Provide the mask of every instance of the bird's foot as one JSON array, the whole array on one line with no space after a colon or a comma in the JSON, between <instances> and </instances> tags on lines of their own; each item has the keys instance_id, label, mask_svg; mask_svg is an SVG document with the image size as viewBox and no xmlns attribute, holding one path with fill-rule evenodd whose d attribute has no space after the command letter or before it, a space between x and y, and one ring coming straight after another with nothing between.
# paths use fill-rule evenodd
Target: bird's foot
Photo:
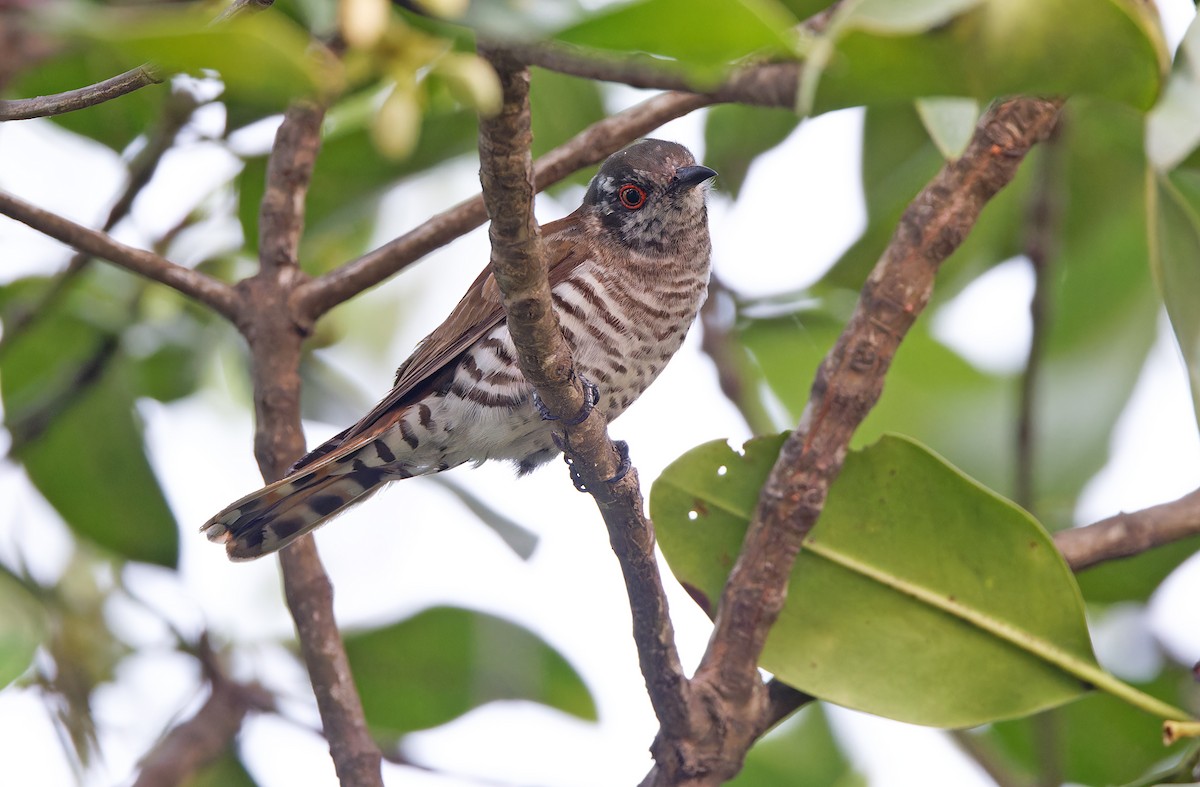
<instances>
[{"instance_id":1,"label":"bird's foot","mask_svg":"<svg viewBox=\"0 0 1200 787\"><path fill-rule=\"evenodd\" d=\"M597 386L582 375L577 375L583 389L584 401L578 413L569 419L560 419L552 414L535 390L533 397L533 404L544 421L561 420L565 426L576 426L584 421L599 401L600 395Z\"/></svg>"},{"instance_id":2,"label":"bird's foot","mask_svg":"<svg viewBox=\"0 0 1200 787\"><path fill-rule=\"evenodd\" d=\"M616 474L602 482L611 485L621 481L627 474L631 467L628 442L621 440L616 440L613 444L619 455L620 461ZM588 487L579 473L570 456L564 453L564 462L568 465L572 481L577 490L581 492L589 492ZM556 443L562 450L564 446L556 439Z\"/></svg>"}]
</instances>

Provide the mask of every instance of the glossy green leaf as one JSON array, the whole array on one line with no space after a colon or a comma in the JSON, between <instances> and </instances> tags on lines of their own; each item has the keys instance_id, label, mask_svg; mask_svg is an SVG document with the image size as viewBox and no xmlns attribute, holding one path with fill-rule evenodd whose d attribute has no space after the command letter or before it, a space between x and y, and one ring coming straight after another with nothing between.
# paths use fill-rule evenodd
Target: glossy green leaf
<instances>
[{"instance_id":1,"label":"glossy green leaf","mask_svg":"<svg viewBox=\"0 0 1200 787\"><path fill-rule=\"evenodd\" d=\"M109 288L78 289L44 314L0 356L0 390L5 410L5 423L13 438L12 455L23 464L33 483L75 532L123 557L173 567L177 561L178 537L176 523L146 456L141 423L134 407L139 380L132 361L122 350L117 327L128 319L128 305ZM1 289L0 305L6 318L37 302L42 283L26 279Z\"/></svg>"},{"instance_id":2,"label":"glossy green leaf","mask_svg":"<svg viewBox=\"0 0 1200 787\"><path fill-rule=\"evenodd\" d=\"M445 723L487 702L504 699L523 699L539 702L587 720L596 719L595 703L580 676L560 654L537 636L514 623L486 614L460 608L434 607L406 620L385 627L351 634L345 639L347 652L369 724L377 734L393 737Z\"/></svg>"},{"instance_id":3,"label":"glossy green leaf","mask_svg":"<svg viewBox=\"0 0 1200 787\"><path fill-rule=\"evenodd\" d=\"M694 69L694 76L715 78L734 61L753 53L786 54L792 50L787 31L796 23L796 18L775 0L638 0L607 9L588 19L557 34L555 38L564 42L616 53L642 52L673 59Z\"/></svg>"},{"instance_id":4,"label":"glossy green leaf","mask_svg":"<svg viewBox=\"0 0 1200 787\"><path fill-rule=\"evenodd\" d=\"M832 733L822 706L812 703L784 722L754 745L747 757L742 770L729 784L733 787L779 787L783 785L803 785L807 787L866 787L866 780L860 775L855 773Z\"/></svg>"},{"instance_id":5,"label":"glossy green leaf","mask_svg":"<svg viewBox=\"0 0 1200 787\"><path fill-rule=\"evenodd\" d=\"M310 36L285 16L273 13L245 14L218 24L212 24L208 12L157 9L152 11L141 10L132 18L126 13L71 19L75 35L108 45L113 53L125 59L129 67L145 62L155 62L165 74L186 73L197 75L212 71L219 74L227 93L244 102L283 110L292 99L316 95L334 78L332 60L322 60L317 50L310 49Z\"/></svg>"},{"instance_id":6,"label":"glossy green leaf","mask_svg":"<svg viewBox=\"0 0 1200 787\"><path fill-rule=\"evenodd\" d=\"M736 199L751 165L757 156L783 142L799 124L800 118L790 110L757 107L735 104L725 104L710 108L705 123L705 161L718 171L720 189Z\"/></svg>"},{"instance_id":7,"label":"glossy green leaf","mask_svg":"<svg viewBox=\"0 0 1200 787\"><path fill-rule=\"evenodd\" d=\"M1173 68L1162 97L1146 117L1146 156L1157 171L1165 173L1175 168L1195 152L1200 142L1200 75L1197 70L1200 59L1200 21L1193 19L1177 51Z\"/></svg>"},{"instance_id":8,"label":"glossy green leaf","mask_svg":"<svg viewBox=\"0 0 1200 787\"><path fill-rule=\"evenodd\" d=\"M970 96L985 101L1003 95L1093 93L1146 109L1156 100L1169 58L1155 15L1134 0L1062 0L1053 4L1026 0L945 0L939 2L897 3L890 0L868 0L844 6L826 32L830 48L803 77L805 97L814 96L818 110L891 101L907 101L926 96Z\"/></svg>"},{"instance_id":9,"label":"glossy green leaf","mask_svg":"<svg viewBox=\"0 0 1200 787\"><path fill-rule=\"evenodd\" d=\"M908 722L947 727L969 726L1028 714L1078 698L1090 684L1125 690L1097 666L1091 648L1081 598L1069 570L1044 530L1027 514L965 476L914 442L888 435L872 446L850 454L828 497L819 524L804 544L788 590L788 600L762 654L762 666L793 686L835 703ZM651 511L662 548L676 576L711 600L717 598L739 548L761 486L775 459L783 437L753 439L739 455L721 440L698 446L668 467L651 489Z\"/></svg>"},{"instance_id":10,"label":"glossy green leaf","mask_svg":"<svg viewBox=\"0 0 1200 787\"><path fill-rule=\"evenodd\" d=\"M1168 175L1148 175L1149 202L1151 215L1151 261L1166 308L1188 372L1195 411L1200 421L1200 172L1189 169L1180 169Z\"/></svg>"},{"instance_id":11,"label":"glossy green leaf","mask_svg":"<svg viewBox=\"0 0 1200 787\"><path fill-rule=\"evenodd\" d=\"M45 635L45 620L36 598L14 577L6 571L0 571L0 607L4 612L0 617L0 688L6 686L22 675L31 664L36 650Z\"/></svg>"}]
</instances>

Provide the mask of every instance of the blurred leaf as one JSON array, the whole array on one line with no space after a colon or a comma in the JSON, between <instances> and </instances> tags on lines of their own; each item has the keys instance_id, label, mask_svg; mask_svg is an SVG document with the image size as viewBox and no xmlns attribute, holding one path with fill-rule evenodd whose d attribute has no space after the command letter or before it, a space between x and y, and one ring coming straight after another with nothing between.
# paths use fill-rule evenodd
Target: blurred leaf
<instances>
[{"instance_id":1,"label":"blurred leaf","mask_svg":"<svg viewBox=\"0 0 1200 787\"><path fill-rule=\"evenodd\" d=\"M705 161L719 172L720 189L736 199L752 163L757 156L783 142L799 124L800 118L790 110L747 106L735 104L723 104L709 109L705 123Z\"/></svg>"},{"instance_id":2,"label":"blurred leaf","mask_svg":"<svg viewBox=\"0 0 1200 787\"><path fill-rule=\"evenodd\" d=\"M1161 736L1161 720L1139 711L1105 693L1093 693L1077 702L1056 710L1052 722L1056 737L1056 750L1061 752L1062 778L1064 783L1095 785L1123 784L1161 765L1171 752L1163 747ZM1045 734L1045 727L1033 719L1015 719L994 724L985 730L973 733L989 740L1015 765L1031 776L1038 772L1040 740ZM1175 667L1165 671L1151 683L1136 684L1139 689L1172 702L1182 702L1191 681L1185 670Z\"/></svg>"},{"instance_id":3,"label":"blurred leaf","mask_svg":"<svg viewBox=\"0 0 1200 787\"><path fill-rule=\"evenodd\" d=\"M178 557L177 527L145 453L140 422L135 410L136 373L112 329L97 324L108 307L121 308L104 290L90 290L60 300L52 312L44 314L0 356L0 377L6 424L13 438L12 455L22 462L33 483L75 532L127 558L173 567ZM39 297L45 282L28 279L0 288L0 314L11 315Z\"/></svg>"},{"instance_id":4,"label":"blurred leaf","mask_svg":"<svg viewBox=\"0 0 1200 787\"><path fill-rule=\"evenodd\" d=\"M5 570L0 570L0 608L5 611L0 617L0 688L6 686L22 675L31 665L35 652L45 637L45 619L37 600L23 584Z\"/></svg>"},{"instance_id":5,"label":"blurred leaf","mask_svg":"<svg viewBox=\"0 0 1200 787\"><path fill-rule=\"evenodd\" d=\"M166 85L150 85L116 99L79 111L53 116L50 120L66 129L94 140L118 152L122 151L139 135L147 132L159 115L161 105L170 87ZM81 44L67 51L41 61L34 67L26 69L12 83L6 97L31 97L49 95L73 90L97 83L120 74L130 67L128 60L99 46L85 46Z\"/></svg>"},{"instance_id":6,"label":"blurred leaf","mask_svg":"<svg viewBox=\"0 0 1200 787\"><path fill-rule=\"evenodd\" d=\"M596 719L595 703L579 675L557 651L528 630L510 622L482 613L453 607L434 607L406 620L385 627L351 634L346 639L346 648L369 724L376 733L393 737L443 724L487 702L504 699L523 699L538 702L588 720Z\"/></svg>"},{"instance_id":7,"label":"blurred leaf","mask_svg":"<svg viewBox=\"0 0 1200 787\"><path fill-rule=\"evenodd\" d=\"M255 787L256 783L245 767L237 757L232 748L223 755L203 768L191 778L183 783L182 787Z\"/></svg>"},{"instance_id":8,"label":"blurred leaf","mask_svg":"<svg viewBox=\"0 0 1200 787\"><path fill-rule=\"evenodd\" d=\"M1077 581L1086 600L1090 603L1114 603L1124 601L1136 601L1147 602L1168 575L1200 550L1200 535L1153 548L1131 557L1104 562L1077 574Z\"/></svg>"},{"instance_id":9,"label":"blurred leaf","mask_svg":"<svg viewBox=\"0 0 1200 787\"><path fill-rule=\"evenodd\" d=\"M1188 372L1195 412L1200 420L1200 171L1181 169L1167 175L1149 174L1147 182L1152 233L1150 247L1152 264L1160 291Z\"/></svg>"},{"instance_id":10,"label":"blurred leaf","mask_svg":"<svg viewBox=\"0 0 1200 787\"><path fill-rule=\"evenodd\" d=\"M965 96L987 101L998 96L1018 94L1043 95L1093 93L1147 109L1157 97L1169 58L1154 12L1135 0L1062 0L1053 4L1028 0L928 0L916 3L896 3L891 0L869 0L845 6L825 33L833 48L803 74L802 109L814 96L817 110L936 96Z\"/></svg>"},{"instance_id":11,"label":"blurred leaf","mask_svg":"<svg viewBox=\"0 0 1200 787\"><path fill-rule=\"evenodd\" d=\"M1164 93L1146 118L1146 154L1156 171L1163 173L1175 168L1195 152L1200 140L1200 80L1197 69L1200 64L1200 20L1194 18L1180 44Z\"/></svg>"},{"instance_id":12,"label":"blurred leaf","mask_svg":"<svg viewBox=\"0 0 1200 787\"><path fill-rule=\"evenodd\" d=\"M729 784L733 787L780 787L784 785L802 785L806 787L866 787L866 779L853 771L830 729L823 709L818 703L812 703L801 710L755 744L748 754L742 770Z\"/></svg>"},{"instance_id":13,"label":"blurred leaf","mask_svg":"<svg viewBox=\"0 0 1200 787\"><path fill-rule=\"evenodd\" d=\"M439 163L475 150L477 122L474 113L463 110L449 112L435 111L425 113L416 147L406 159L387 160L376 152L367 127L369 117L351 116L337 123L323 141L307 197L305 240L302 244L302 261L317 272L327 270L357 254L367 241L375 218L376 202L386 190L406 176L429 170ZM248 247L255 248L258 235L258 215L265 188L266 156L248 158L236 181L239 194L238 213Z\"/></svg>"},{"instance_id":14,"label":"blurred leaf","mask_svg":"<svg viewBox=\"0 0 1200 787\"><path fill-rule=\"evenodd\" d=\"M606 116L606 112L599 84L595 81L565 75L539 68L531 68L530 106L533 136L532 153L535 158L546 153Z\"/></svg>"},{"instance_id":15,"label":"blurred leaf","mask_svg":"<svg viewBox=\"0 0 1200 787\"><path fill-rule=\"evenodd\" d=\"M913 723L957 728L1023 715L1078 698L1099 671L1091 649L1081 598L1070 573L1049 537L1028 514L966 477L917 444L896 436L886 436L873 446L850 454L826 501L818 526L804 543L788 589L788 601L770 635L760 664L788 684L838 704ZM752 439L738 455L723 440L700 445L670 465L652 486L650 506L664 553L676 575L711 599L717 598L738 552L761 489L784 437Z\"/></svg>"},{"instance_id":16,"label":"blurred leaf","mask_svg":"<svg viewBox=\"0 0 1200 787\"><path fill-rule=\"evenodd\" d=\"M554 38L564 42L626 55L637 51L670 58L689 68L694 78L714 81L734 61L751 54L788 55L791 51L788 31L796 22L795 17L776 0L637 0L630 3L604 9L590 18L557 34Z\"/></svg>"},{"instance_id":17,"label":"blurred leaf","mask_svg":"<svg viewBox=\"0 0 1200 787\"><path fill-rule=\"evenodd\" d=\"M923 98L916 101L917 111L930 137L946 160L955 160L964 152L973 134L980 115L979 103L975 99L951 98Z\"/></svg>"},{"instance_id":18,"label":"blurred leaf","mask_svg":"<svg viewBox=\"0 0 1200 787\"><path fill-rule=\"evenodd\" d=\"M539 540L537 535L515 520L505 515L463 486L453 481L445 474L430 476L432 482L441 486L453 495L486 526L490 529L516 554L524 560L529 560L536 548Z\"/></svg>"},{"instance_id":19,"label":"blurred leaf","mask_svg":"<svg viewBox=\"0 0 1200 787\"><path fill-rule=\"evenodd\" d=\"M334 81L335 60L319 58L318 50L310 49L310 35L280 13L244 14L214 26L207 10L141 9L134 14L126 10L102 15L89 15L70 20L75 34L108 45L114 54L125 59L128 68L148 61L159 65L166 74L218 72L228 94L246 102L281 110L296 98L318 95Z\"/></svg>"}]
</instances>

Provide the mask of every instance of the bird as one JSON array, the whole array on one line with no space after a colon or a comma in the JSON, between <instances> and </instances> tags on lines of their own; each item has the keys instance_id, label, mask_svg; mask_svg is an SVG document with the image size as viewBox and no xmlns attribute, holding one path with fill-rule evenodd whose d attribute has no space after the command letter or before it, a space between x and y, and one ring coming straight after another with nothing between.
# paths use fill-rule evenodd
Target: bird
<instances>
[{"instance_id":1,"label":"bird","mask_svg":"<svg viewBox=\"0 0 1200 787\"><path fill-rule=\"evenodd\" d=\"M365 417L306 454L279 480L232 503L200 528L210 541L224 544L230 560L252 560L283 548L392 481L443 471L462 464L508 459L522 476L560 454L556 425L520 372L498 287L489 269L482 271L446 319L423 340L396 372L393 389ZM706 296L710 270L711 244L706 205L707 185L718 173L700 164L683 144L644 138L608 157L590 182L579 209L541 227L542 247L555 311L587 396L583 416L591 406L600 407L610 421L621 415L656 378L681 345Z\"/></svg>"}]
</instances>

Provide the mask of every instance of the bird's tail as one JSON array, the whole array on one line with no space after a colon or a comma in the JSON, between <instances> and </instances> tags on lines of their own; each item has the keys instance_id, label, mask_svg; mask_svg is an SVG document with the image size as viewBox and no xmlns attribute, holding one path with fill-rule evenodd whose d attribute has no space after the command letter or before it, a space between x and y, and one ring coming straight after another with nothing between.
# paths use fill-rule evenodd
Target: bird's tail
<instances>
[{"instance_id":1,"label":"bird's tail","mask_svg":"<svg viewBox=\"0 0 1200 787\"><path fill-rule=\"evenodd\" d=\"M370 441L348 452L333 451L326 456L314 451L288 476L238 500L210 519L201 529L210 541L224 543L230 560L251 560L281 549L353 505L364 501L388 481L409 477L413 474L394 464L384 467L376 457L375 441ZM365 453L376 463L368 464L359 457ZM310 458L318 460L306 466Z\"/></svg>"}]
</instances>

